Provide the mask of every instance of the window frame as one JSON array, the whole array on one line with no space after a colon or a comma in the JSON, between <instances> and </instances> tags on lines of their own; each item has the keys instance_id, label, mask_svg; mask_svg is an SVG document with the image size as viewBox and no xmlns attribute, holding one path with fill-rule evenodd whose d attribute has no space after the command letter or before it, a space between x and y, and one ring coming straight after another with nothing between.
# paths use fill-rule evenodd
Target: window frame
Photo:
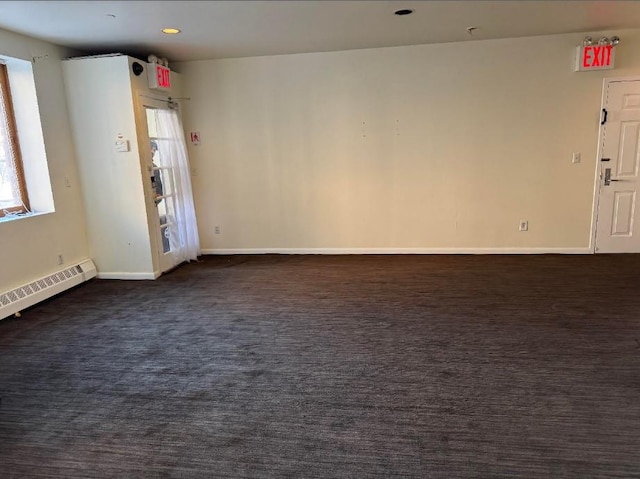
<instances>
[{"instance_id":1,"label":"window frame","mask_svg":"<svg viewBox=\"0 0 640 479\"><path fill-rule=\"evenodd\" d=\"M11 94L8 70L6 63L0 61L0 87L2 91L0 94L0 102L2 102L6 116L8 135L8 140L10 148L13 153L8 160L13 162L13 168L17 177L17 184L20 204L0 209L0 218L12 215L26 213L30 212L30 207L23 164L18 135L15 113Z\"/></svg>"}]
</instances>

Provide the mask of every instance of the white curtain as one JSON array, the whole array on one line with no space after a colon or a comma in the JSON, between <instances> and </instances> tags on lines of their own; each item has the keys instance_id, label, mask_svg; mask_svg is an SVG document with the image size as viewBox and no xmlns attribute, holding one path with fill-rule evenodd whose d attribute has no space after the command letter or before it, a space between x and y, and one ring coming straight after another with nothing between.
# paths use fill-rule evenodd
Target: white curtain
<instances>
[{"instance_id":1,"label":"white curtain","mask_svg":"<svg viewBox=\"0 0 640 479\"><path fill-rule=\"evenodd\" d=\"M161 165L173 168L175 199L175 211L167 211L168 215L172 216L170 223L170 230L171 249L175 254L177 263L187 261L196 260L201 253L194 205L188 157L183 129L178 112L171 109L161 109L157 111L158 146Z\"/></svg>"}]
</instances>

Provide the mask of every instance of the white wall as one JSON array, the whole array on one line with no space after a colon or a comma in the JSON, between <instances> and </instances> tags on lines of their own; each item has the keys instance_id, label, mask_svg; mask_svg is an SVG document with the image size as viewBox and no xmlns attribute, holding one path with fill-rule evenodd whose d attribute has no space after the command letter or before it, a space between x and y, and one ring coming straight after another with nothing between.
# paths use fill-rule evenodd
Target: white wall
<instances>
[{"instance_id":1,"label":"white wall","mask_svg":"<svg viewBox=\"0 0 640 479\"><path fill-rule=\"evenodd\" d=\"M9 32L0 29L0 54L31 61L36 56L33 66L35 82L55 209L54 213L0 223L0 293L58 270L58 254L63 254L66 265L76 264L89 256L85 229L84 212L71 135L60 62L69 52L47 43ZM71 187L65 187L65 178L69 179ZM27 163L30 158L23 158Z\"/></svg>"},{"instance_id":2,"label":"white wall","mask_svg":"<svg viewBox=\"0 0 640 479\"><path fill-rule=\"evenodd\" d=\"M179 63L185 93L193 99L184 105L185 130L201 132L201 146L190 147L197 212L203 249L208 252L380 248L392 251L415 247L422 250L504 248L528 251L588 251L589 246L602 78L640 74L640 31L616 31L623 39L616 53L615 71L573 73L575 48L585 35L577 34L324 53ZM519 220L529 220L529 233L518 232ZM571 164L572 152L582 153L581 164ZM221 226L221 234L215 235L215 225Z\"/></svg>"},{"instance_id":3,"label":"white wall","mask_svg":"<svg viewBox=\"0 0 640 479\"><path fill-rule=\"evenodd\" d=\"M144 107L147 97L166 98L166 93L150 91L146 71L139 78L130 74L134 58L121 56L74 59L62 62L79 166L83 184L84 201L89 214L87 220L90 255L95 263L100 278L135 279L152 279L160 275L157 248L158 213L154 203L150 177L151 157ZM125 152L115 151L114 144L119 135L129 142L130 151ZM177 86L170 94L180 95ZM171 80L179 82L178 75L173 75Z\"/></svg>"},{"instance_id":4,"label":"white wall","mask_svg":"<svg viewBox=\"0 0 640 479\"><path fill-rule=\"evenodd\" d=\"M84 200L89 213L87 224L91 257L102 277L153 277L153 269L143 181L134 110L134 99L129 71L129 57L117 56L104 58L89 58L65 61L63 67L70 108L70 114L84 190ZM116 152L114 144L119 135L129 142L130 152Z\"/></svg>"}]
</instances>

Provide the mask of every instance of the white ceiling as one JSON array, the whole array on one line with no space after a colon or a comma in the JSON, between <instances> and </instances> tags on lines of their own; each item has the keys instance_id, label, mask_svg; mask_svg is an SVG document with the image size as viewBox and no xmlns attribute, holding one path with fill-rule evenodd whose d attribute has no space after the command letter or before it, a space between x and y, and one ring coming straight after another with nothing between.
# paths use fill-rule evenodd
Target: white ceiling
<instances>
[{"instance_id":1,"label":"white ceiling","mask_svg":"<svg viewBox=\"0 0 640 479\"><path fill-rule=\"evenodd\" d=\"M95 1L0 1L0 27L91 53L108 53L119 52L142 56L152 53L177 61L355 49L576 32L594 32L602 30L640 27L640 1L400 1ZM182 30L182 34L170 36L160 33L162 27L175 27ZM401 8L415 9L414 15L401 17L394 15L394 11ZM478 27L471 37L465 29L470 26Z\"/></svg>"}]
</instances>

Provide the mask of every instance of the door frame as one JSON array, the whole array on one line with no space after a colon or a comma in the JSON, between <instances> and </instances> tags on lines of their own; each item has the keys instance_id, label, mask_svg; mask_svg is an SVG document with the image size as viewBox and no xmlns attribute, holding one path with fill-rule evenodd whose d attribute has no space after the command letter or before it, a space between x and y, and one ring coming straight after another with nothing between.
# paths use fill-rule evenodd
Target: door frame
<instances>
[{"instance_id":1,"label":"door frame","mask_svg":"<svg viewBox=\"0 0 640 479\"><path fill-rule=\"evenodd\" d=\"M151 243L153 247L152 253L154 268L154 274L158 277L178 265L174 264L167 268L163 263L162 241L160 233L161 230L157 207L153 201L153 193L150 189L149 170L146 160L141 164L144 180L145 197L147 204L147 219ZM150 158L150 152L148 128L146 113L146 107L159 109L168 108L168 97L164 97L160 95L151 95L147 93L139 93L137 96L137 110L136 114L139 115L137 123L140 127L138 134L140 154L146 158ZM148 188L150 193L146 193Z\"/></svg>"},{"instance_id":2,"label":"door frame","mask_svg":"<svg viewBox=\"0 0 640 479\"><path fill-rule=\"evenodd\" d=\"M597 246L596 242L598 215L599 204L602 186L600 179L601 165L600 156L603 138L603 125L599 125L598 132L598 137L596 155L594 181L594 190L592 208L591 232L589 249L592 254L597 254L596 248ZM610 83L625 82L640 82L640 75L632 75L634 76L614 77L609 77L603 78L602 87L600 107L600 115L605 105L607 88ZM599 116L599 122L601 121Z\"/></svg>"}]
</instances>

